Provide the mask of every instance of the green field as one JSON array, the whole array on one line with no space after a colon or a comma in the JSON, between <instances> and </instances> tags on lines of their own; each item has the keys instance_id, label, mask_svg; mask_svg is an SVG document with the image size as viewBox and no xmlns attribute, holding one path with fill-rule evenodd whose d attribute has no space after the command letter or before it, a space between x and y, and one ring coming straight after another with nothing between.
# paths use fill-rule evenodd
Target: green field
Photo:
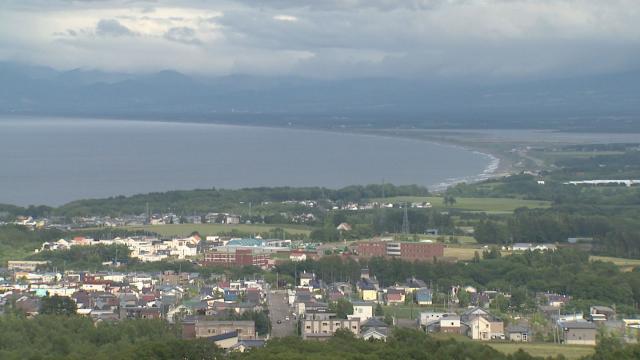
<instances>
[{"instance_id":1,"label":"green field","mask_svg":"<svg viewBox=\"0 0 640 360\"><path fill-rule=\"evenodd\" d=\"M463 247L455 247L447 246L444 250L444 257L453 257L459 260L470 260L474 258L476 252L478 252L481 257L483 249L479 248Z\"/></svg>"},{"instance_id":2,"label":"green field","mask_svg":"<svg viewBox=\"0 0 640 360\"><path fill-rule=\"evenodd\" d=\"M456 203L448 208L455 209L473 211L480 211L494 213L505 213L512 212L516 209L521 207L538 208L546 208L550 206L549 202L545 201L504 198L461 198L456 198ZM396 203L407 202L430 202L434 208L442 209L447 207L444 206L442 197L423 197L402 196L398 197L392 197L381 199L374 199L376 201Z\"/></svg>"},{"instance_id":3,"label":"green field","mask_svg":"<svg viewBox=\"0 0 640 360\"><path fill-rule=\"evenodd\" d=\"M620 267L622 271L632 271L634 267L640 266L640 259L630 259L613 257L601 256L590 256L590 261L596 261L611 262Z\"/></svg>"},{"instance_id":4,"label":"green field","mask_svg":"<svg viewBox=\"0 0 640 360\"><path fill-rule=\"evenodd\" d=\"M444 250L444 256L457 258L457 260L470 260L474 258L476 252L478 252L481 257L484 250L479 244L475 246L471 245L463 245L465 244L457 245L447 244ZM506 256L512 253L509 251L501 251L502 256ZM490 248L497 245L488 244L484 244Z\"/></svg>"},{"instance_id":5,"label":"green field","mask_svg":"<svg viewBox=\"0 0 640 360\"><path fill-rule=\"evenodd\" d=\"M242 224L235 225L217 224L174 224L172 225L156 225L134 226L126 227L127 230L142 230L157 233L163 236L187 236L195 231L199 232L202 236L211 235L215 235L229 233L233 231L256 234L263 233L278 228L284 229L287 233L309 235L311 231L310 227L293 225L278 225L254 224L250 225Z\"/></svg>"},{"instance_id":6,"label":"green field","mask_svg":"<svg viewBox=\"0 0 640 360\"><path fill-rule=\"evenodd\" d=\"M518 349L522 349L533 356L543 357L556 356L561 354L566 358L570 360L574 359L578 359L594 353L595 348L591 346L567 345L551 343L487 343L488 345L501 352L507 354L515 353Z\"/></svg>"},{"instance_id":7,"label":"green field","mask_svg":"<svg viewBox=\"0 0 640 360\"><path fill-rule=\"evenodd\" d=\"M507 354L511 354L521 349L533 356L541 357L545 358L551 356L563 355L566 359L571 360L578 359L594 353L595 348L591 346L567 345L552 343L525 343L503 342L482 342L500 352ZM452 338L461 342L472 341L469 337L461 335L435 333L429 335L439 339L448 339Z\"/></svg>"},{"instance_id":8,"label":"green field","mask_svg":"<svg viewBox=\"0 0 640 360\"><path fill-rule=\"evenodd\" d=\"M416 304L412 305L399 304L401 305L382 305L385 315L390 315L395 317L399 319L417 319L420 313L426 311L445 311L443 304L438 305L434 305L420 306Z\"/></svg>"}]
</instances>

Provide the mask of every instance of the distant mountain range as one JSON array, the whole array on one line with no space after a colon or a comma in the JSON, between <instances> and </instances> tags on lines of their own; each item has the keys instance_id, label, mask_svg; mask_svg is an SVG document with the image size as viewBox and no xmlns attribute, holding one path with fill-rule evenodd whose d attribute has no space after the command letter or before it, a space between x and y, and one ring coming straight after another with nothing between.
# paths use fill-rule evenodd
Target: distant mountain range
<instances>
[{"instance_id":1,"label":"distant mountain range","mask_svg":"<svg viewBox=\"0 0 640 360\"><path fill-rule=\"evenodd\" d=\"M323 80L293 77L267 77L236 75L213 78L198 78L171 71L140 75L80 70L58 71L51 68L0 61L0 114L141 118L271 125L293 124L304 127L329 127L340 126L363 127L486 128L549 128L590 131L640 131L640 72L500 84L462 83L384 78L368 78L333 80Z\"/></svg>"}]
</instances>

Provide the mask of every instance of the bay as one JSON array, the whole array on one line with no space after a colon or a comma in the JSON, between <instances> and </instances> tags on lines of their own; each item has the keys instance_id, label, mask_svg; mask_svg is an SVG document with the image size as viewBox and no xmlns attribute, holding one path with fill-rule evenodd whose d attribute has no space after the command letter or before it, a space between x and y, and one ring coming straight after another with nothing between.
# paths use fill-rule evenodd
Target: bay
<instances>
[{"instance_id":1,"label":"bay","mask_svg":"<svg viewBox=\"0 0 640 360\"><path fill-rule=\"evenodd\" d=\"M408 139L307 130L170 122L51 118L16 118L0 118L0 203L23 205L37 204L58 205L77 199L94 198L172 190L186 190L200 188L234 188L269 186L321 186L337 188L349 185L387 182L397 184L441 185L454 181L471 180L487 176L496 160L488 155L449 145Z\"/></svg>"}]
</instances>

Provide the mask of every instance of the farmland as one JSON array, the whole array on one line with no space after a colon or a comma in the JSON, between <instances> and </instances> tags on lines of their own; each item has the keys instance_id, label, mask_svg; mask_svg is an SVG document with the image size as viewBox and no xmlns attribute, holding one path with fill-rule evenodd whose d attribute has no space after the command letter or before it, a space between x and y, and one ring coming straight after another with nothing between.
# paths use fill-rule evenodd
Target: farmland
<instances>
[{"instance_id":1,"label":"farmland","mask_svg":"<svg viewBox=\"0 0 640 360\"><path fill-rule=\"evenodd\" d=\"M233 232L242 233L257 234L269 232L279 228L290 234L299 234L307 236L311 230L309 227L293 225L275 225L253 224L252 225L244 224L229 225L225 224L173 224L171 225L156 225L134 226L126 227L127 230L136 231L142 230L156 233L160 235L169 237L174 236L187 236L195 231L204 236L209 235L229 234Z\"/></svg>"},{"instance_id":2,"label":"farmland","mask_svg":"<svg viewBox=\"0 0 640 360\"><path fill-rule=\"evenodd\" d=\"M551 205L548 201L528 200L509 198L475 198L471 197L463 198L456 198L456 203L448 207L444 205L442 197L431 196L427 197L402 196L400 197L393 197L381 199L376 199L376 201L396 203L404 202L417 203L427 202L431 203L434 208L442 209L447 208L459 210L474 211L492 213L506 213L513 212L515 209L523 207L534 208L547 208Z\"/></svg>"}]
</instances>

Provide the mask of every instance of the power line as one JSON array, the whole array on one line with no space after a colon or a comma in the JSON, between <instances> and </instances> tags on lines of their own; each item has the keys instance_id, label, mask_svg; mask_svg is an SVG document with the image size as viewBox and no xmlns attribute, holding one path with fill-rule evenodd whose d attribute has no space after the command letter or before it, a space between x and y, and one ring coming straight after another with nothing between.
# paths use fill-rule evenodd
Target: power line
<instances>
[{"instance_id":1,"label":"power line","mask_svg":"<svg viewBox=\"0 0 640 360\"><path fill-rule=\"evenodd\" d=\"M405 202L403 219L402 228L402 233L406 235L409 234L409 227L408 212L407 205Z\"/></svg>"}]
</instances>

